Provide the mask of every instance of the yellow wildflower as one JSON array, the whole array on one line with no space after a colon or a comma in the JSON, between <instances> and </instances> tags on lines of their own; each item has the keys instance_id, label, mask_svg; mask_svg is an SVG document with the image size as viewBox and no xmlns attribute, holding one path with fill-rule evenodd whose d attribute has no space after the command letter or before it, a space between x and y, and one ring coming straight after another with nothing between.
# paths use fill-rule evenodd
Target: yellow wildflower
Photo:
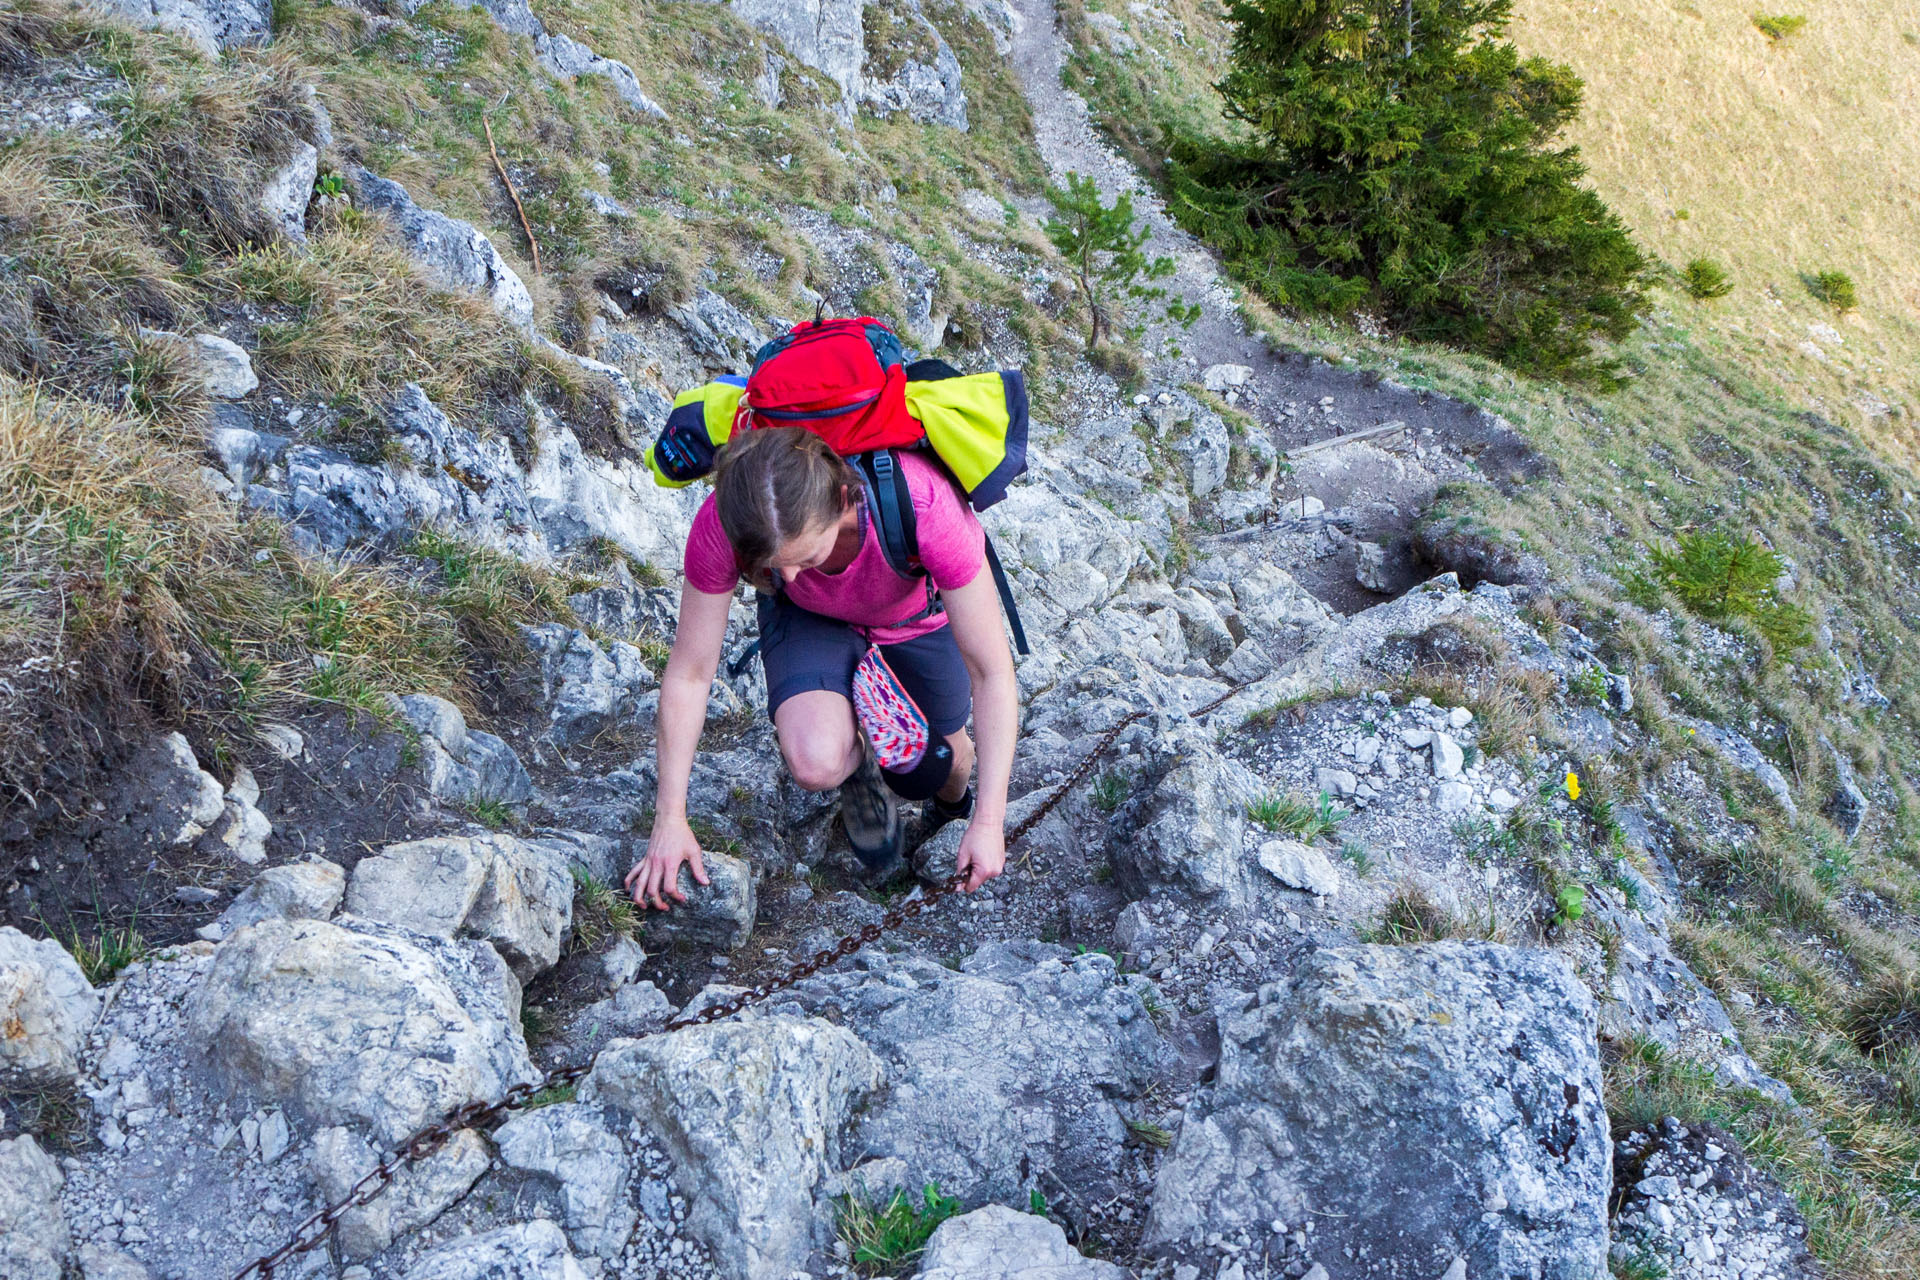
<instances>
[{"instance_id":1,"label":"yellow wildflower","mask_svg":"<svg viewBox=\"0 0 1920 1280\"><path fill-rule=\"evenodd\" d=\"M1565 780L1565 787L1569 800L1578 801L1580 794L1580 784L1576 773L1568 770Z\"/></svg>"}]
</instances>

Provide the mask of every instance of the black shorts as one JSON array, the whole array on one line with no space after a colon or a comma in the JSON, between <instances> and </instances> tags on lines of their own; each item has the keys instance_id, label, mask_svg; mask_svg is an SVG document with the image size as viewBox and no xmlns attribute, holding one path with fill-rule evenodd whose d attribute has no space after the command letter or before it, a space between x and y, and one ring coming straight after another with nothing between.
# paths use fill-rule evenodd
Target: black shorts
<instances>
[{"instance_id":1,"label":"black shorts","mask_svg":"<svg viewBox=\"0 0 1920 1280\"><path fill-rule=\"evenodd\" d=\"M785 595L758 597L760 656L766 678L770 719L783 702L804 691L827 690L851 699L853 672L870 644L851 624L810 612L792 603ZM898 644L880 644L881 653L927 720L932 734L943 738L965 727L971 711L971 680L949 625Z\"/></svg>"}]
</instances>

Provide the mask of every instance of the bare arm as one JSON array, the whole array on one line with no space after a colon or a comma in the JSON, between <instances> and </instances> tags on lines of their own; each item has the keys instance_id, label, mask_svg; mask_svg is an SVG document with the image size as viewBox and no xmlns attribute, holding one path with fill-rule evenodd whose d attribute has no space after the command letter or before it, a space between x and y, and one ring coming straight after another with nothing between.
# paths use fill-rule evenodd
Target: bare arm
<instances>
[{"instance_id":1,"label":"bare arm","mask_svg":"<svg viewBox=\"0 0 1920 1280\"><path fill-rule=\"evenodd\" d=\"M689 584L683 591L673 648L662 680L656 730L657 787L654 822L647 853L630 871L625 881L637 904L667 909L663 896L685 901L677 886L680 865L690 863L697 882L708 883L699 846L687 821L686 802L692 766L706 716L706 708L723 646L731 595L701 592Z\"/></svg>"},{"instance_id":2,"label":"bare arm","mask_svg":"<svg viewBox=\"0 0 1920 1280\"><path fill-rule=\"evenodd\" d=\"M968 872L967 889L971 891L1001 872L1005 858L1004 828L1009 783L1018 729L1018 692L1013 660L1003 627L999 602L991 577L984 569L966 587L940 593L959 649L969 674L973 693L977 767L975 807L958 855L958 869Z\"/></svg>"}]
</instances>

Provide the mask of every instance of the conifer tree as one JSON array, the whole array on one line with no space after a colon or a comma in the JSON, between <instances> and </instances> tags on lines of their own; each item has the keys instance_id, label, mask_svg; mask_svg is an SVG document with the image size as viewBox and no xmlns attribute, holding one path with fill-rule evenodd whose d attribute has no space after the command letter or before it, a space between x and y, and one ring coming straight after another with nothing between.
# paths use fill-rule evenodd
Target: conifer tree
<instances>
[{"instance_id":1,"label":"conifer tree","mask_svg":"<svg viewBox=\"0 0 1920 1280\"><path fill-rule=\"evenodd\" d=\"M1485 350L1524 370L1609 376L1613 364L1593 353L1592 338L1623 338L1644 305L1640 285L1648 264L1616 216L1580 182L1585 167L1557 134L1578 112L1583 85L1569 67L1520 55L1503 37L1511 0L1231 0L1228 13L1237 26L1229 70L1219 85L1228 115L1249 125L1255 142L1231 146L1188 139L1175 152L1176 211L1188 225L1220 246L1239 275L1280 304L1338 311L1374 308L1406 335Z\"/></svg>"}]
</instances>

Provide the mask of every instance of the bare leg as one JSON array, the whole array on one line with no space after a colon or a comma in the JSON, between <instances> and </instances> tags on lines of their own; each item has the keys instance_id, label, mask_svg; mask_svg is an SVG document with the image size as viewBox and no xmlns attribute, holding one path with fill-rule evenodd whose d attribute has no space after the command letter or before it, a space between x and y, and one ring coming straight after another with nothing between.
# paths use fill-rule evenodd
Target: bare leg
<instances>
[{"instance_id":1,"label":"bare leg","mask_svg":"<svg viewBox=\"0 0 1920 1280\"><path fill-rule=\"evenodd\" d=\"M855 728L852 705L844 695L824 690L815 690L795 695L780 705L774 718L780 748L789 769L799 786L810 791L827 791L839 786L860 766L862 748Z\"/></svg>"},{"instance_id":2,"label":"bare leg","mask_svg":"<svg viewBox=\"0 0 1920 1280\"><path fill-rule=\"evenodd\" d=\"M956 803L964 797L970 784L974 758L974 747L970 734L963 728L945 738L953 750L953 762L952 771L947 782L936 795L939 799L950 804Z\"/></svg>"}]
</instances>

